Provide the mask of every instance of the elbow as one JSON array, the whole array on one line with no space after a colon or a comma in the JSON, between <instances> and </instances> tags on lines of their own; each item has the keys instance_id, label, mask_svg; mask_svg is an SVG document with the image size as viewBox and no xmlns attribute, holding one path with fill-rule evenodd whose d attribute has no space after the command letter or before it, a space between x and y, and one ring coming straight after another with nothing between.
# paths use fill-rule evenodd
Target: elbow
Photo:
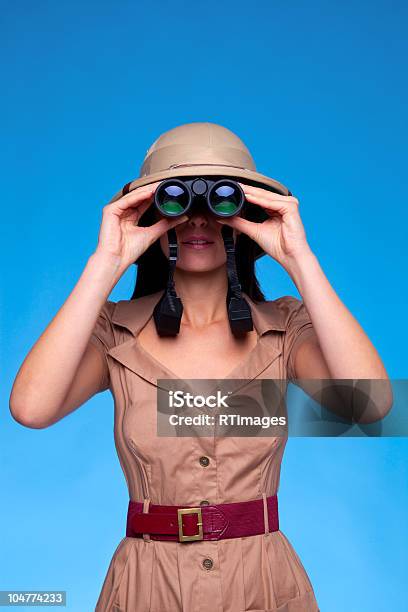
<instances>
[{"instance_id":1,"label":"elbow","mask_svg":"<svg viewBox=\"0 0 408 612\"><path fill-rule=\"evenodd\" d=\"M52 424L38 415L38 411L29 406L27 402L18 401L11 395L9 401L9 410L12 417L19 424L32 429L43 429Z\"/></svg>"},{"instance_id":2,"label":"elbow","mask_svg":"<svg viewBox=\"0 0 408 612\"><path fill-rule=\"evenodd\" d=\"M28 416L20 411L13 410L10 408L11 415L16 422L26 427L33 429L44 429L50 426L51 423L43 421L32 416Z\"/></svg>"},{"instance_id":3,"label":"elbow","mask_svg":"<svg viewBox=\"0 0 408 612\"><path fill-rule=\"evenodd\" d=\"M394 404L394 400L392 386L390 380L388 379L374 379L370 381L359 380L354 388L353 399L353 410L354 422L362 424L368 424L378 422L384 419L390 412Z\"/></svg>"},{"instance_id":4,"label":"elbow","mask_svg":"<svg viewBox=\"0 0 408 612\"><path fill-rule=\"evenodd\" d=\"M384 419L392 409L394 401L392 387L389 379L344 379L344 384L334 384L324 389L325 392L319 398L320 403L326 408L351 424L354 423L362 425L375 423Z\"/></svg>"},{"instance_id":5,"label":"elbow","mask_svg":"<svg viewBox=\"0 0 408 612\"><path fill-rule=\"evenodd\" d=\"M382 419L386 417L390 412L393 406L394 402L393 394L391 384L390 387L389 392L388 392L386 397L382 399L379 403L379 407L380 417Z\"/></svg>"},{"instance_id":6,"label":"elbow","mask_svg":"<svg viewBox=\"0 0 408 612\"><path fill-rule=\"evenodd\" d=\"M367 425L379 422L383 420L388 414L392 408L392 404L384 404L380 405L377 405L369 410L360 413L356 415L353 419L354 422L361 425Z\"/></svg>"}]
</instances>

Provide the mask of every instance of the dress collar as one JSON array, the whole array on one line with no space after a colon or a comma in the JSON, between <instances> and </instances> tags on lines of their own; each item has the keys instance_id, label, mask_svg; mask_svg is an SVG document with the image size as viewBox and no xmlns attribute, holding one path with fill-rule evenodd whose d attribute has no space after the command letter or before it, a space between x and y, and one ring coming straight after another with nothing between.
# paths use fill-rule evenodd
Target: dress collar
<instances>
[{"instance_id":1,"label":"dress collar","mask_svg":"<svg viewBox=\"0 0 408 612\"><path fill-rule=\"evenodd\" d=\"M159 300L164 291L160 290L158 292L132 300L122 300L116 303L112 316L112 322L126 328L136 337L139 332L152 316L154 307ZM286 327L286 319L285 312L273 300L264 302L256 303L243 291L243 295L250 305L254 325L259 336L263 335L269 331L285 331Z\"/></svg>"},{"instance_id":2,"label":"dress collar","mask_svg":"<svg viewBox=\"0 0 408 612\"><path fill-rule=\"evenodd\" d=\"M137 337L139 332L153 315L153 308L162 295L162 291L132 300L125 300L117 302L112 314L112 323L130 330L132 337L114 346L108 352L109 356L157 388L164 388L158 383L159 379L181 379L169 369L147 352L140 344ZM250 381L261 375L282 352L281 343L277 343L274 334L268 334L269 331L285 331L286 316L285 309L281 309L273 300L257 304L250 299L248 295L244 293L245 297L250 305L254 325L259 337L258 343L248 357L241 362L226 378L239 379ZM240 388L241 383L237 380L236 388Z\"/></svg>"}]
</instances>

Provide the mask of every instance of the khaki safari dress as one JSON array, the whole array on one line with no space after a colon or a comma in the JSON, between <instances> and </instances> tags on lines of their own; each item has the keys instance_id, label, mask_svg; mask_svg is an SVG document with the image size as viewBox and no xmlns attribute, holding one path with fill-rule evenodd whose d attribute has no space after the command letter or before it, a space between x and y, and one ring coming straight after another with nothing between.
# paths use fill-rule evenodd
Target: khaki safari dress
<instances>
[{"instance_id":1,"label":"khaki safari dress","mask_svg":"<svg viewBox=\"0 0 408 612\"><path fill-rule=\"evenodd\" d=\"M120 463L126 479L131 500L152 504L193 506L253 500L274 495L278 490L281 461L288 436L268 437L165 437L157 435L157 379L177 379L176 375L146 351L138 340L138 334L153 316L153 309L163 292L159 292L133 300L105 301L90 339L105 363L99 391L110 389L114 399L114 437ZM319 610L309 578L293 547L281 531L266 531L256 536L188 542L149 540L147 534L140 538L123 537L113 553L94 612L315 612ZM302 341L316 333L303 302L290 295L257 304L244 293L251 308L254 327L258 336L257 345L226 379L285 379L285 384L294 377L294 356ZM126 514L122 519L126 530Z\"/></svg>"}]
</instances>

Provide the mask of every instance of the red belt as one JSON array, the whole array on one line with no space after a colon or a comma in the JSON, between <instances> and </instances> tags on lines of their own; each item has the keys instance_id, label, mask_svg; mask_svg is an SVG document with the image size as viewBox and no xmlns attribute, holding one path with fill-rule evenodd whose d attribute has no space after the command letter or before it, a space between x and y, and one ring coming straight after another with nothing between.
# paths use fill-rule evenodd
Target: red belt
<instances>
[{"instance_id":1,"label":"red belt","mask_svg":"<svg viewBox=\"0 0 408 612\"><path fill-rule=\"evenodd\" d=\"M173 540L181 542L200 540L216 540L249 536L262 534L266 532L266 526L264 518L264 506L263 497L248 501L205 505L196 507L188 506L187 507L155 504L150 503L148 512L143 513L143 502L129 501L127 517L126 537L142 537L147 534L154 540ZM266 497L268 524L268 531L279 531L278 506L277 495Z\"/></svg>"}]
</instances>

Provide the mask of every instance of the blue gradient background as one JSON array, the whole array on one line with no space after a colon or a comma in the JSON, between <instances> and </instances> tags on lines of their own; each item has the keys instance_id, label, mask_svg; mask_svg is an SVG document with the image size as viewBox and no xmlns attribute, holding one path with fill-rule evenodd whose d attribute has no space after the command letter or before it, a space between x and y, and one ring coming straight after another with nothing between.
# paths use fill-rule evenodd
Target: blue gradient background
<instances>
[{"instance_id":1,"label":"blue gradient background","mask_svg":"<svg viewBox=\"0 0 408 612\"><path fill-rule=\"evenodd\" d=\"M71 292L97 242L102 207L123 184L136 177L147 147L165 130L190 121L215 121L233 130L244 140L255 158L258 170L287 184L300 201L300 210L310 243L333 287L375 344L392 378L407 378L406 192L407 140L407 4L403 2L205 2L18 2L2 1L1 47L2 95L0 99L3 135L1 148L2 222L1 397L0 449L2 498L1 511L0 589L66 589L69 611L93 610L112 555L124 533L128 495L113 442L113 400L108 392L95 397L73 414L46 430L30 430L13 421L7 409L12 382L23 358ZM280 493L281 527L297 551L311 579L322 612L386 612L407 609L407 439L294 439L289 440L283 464ZM267 299L299 294L286 272L267 256L256 265ZM130 298L135 278L135 267L127 271L110 296L113 301Z\"/></svg>"}]
</instances>

